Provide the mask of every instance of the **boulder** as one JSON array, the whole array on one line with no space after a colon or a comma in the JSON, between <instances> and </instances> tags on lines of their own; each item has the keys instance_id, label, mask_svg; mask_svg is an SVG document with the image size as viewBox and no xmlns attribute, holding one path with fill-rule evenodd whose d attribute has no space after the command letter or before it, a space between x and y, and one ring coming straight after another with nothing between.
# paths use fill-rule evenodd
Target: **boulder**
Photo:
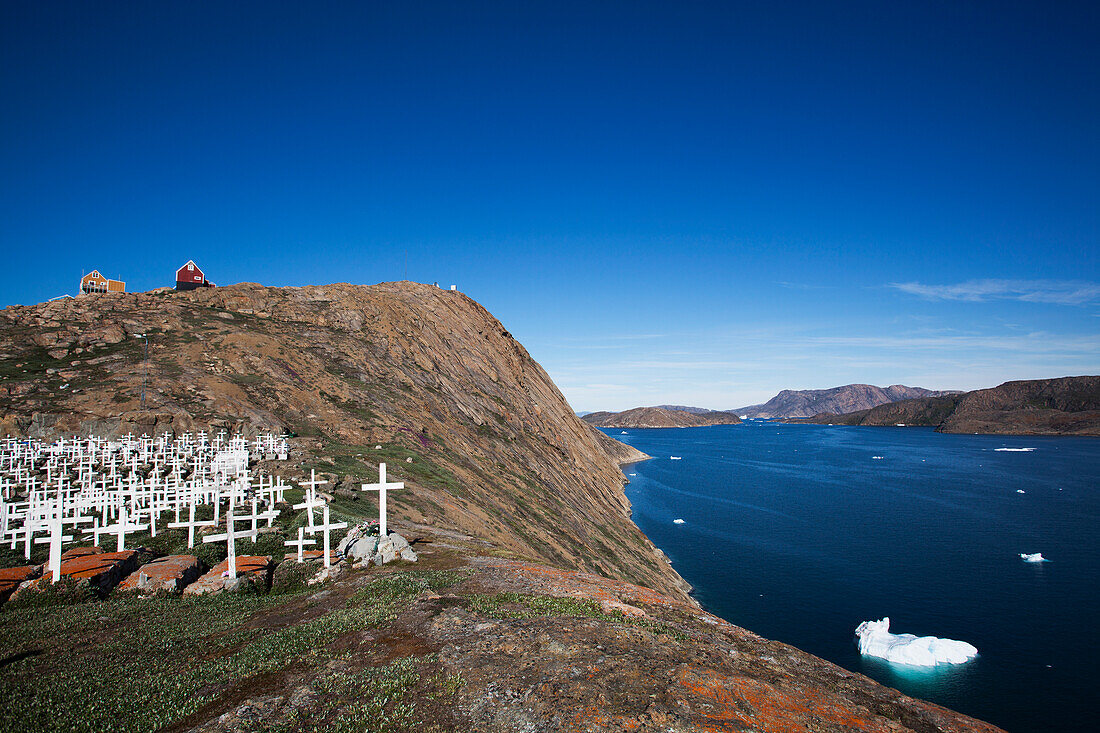
<instances>
[{"instance_id":1,"label":"boulder","mask_svg":"<svg viewBox=\"0 0 1100 733\"><path fill-rule=\"evenodd\" d=\"M190 555L171 555L150 561L128 576L117 587L117 592L136 592L143 595L159 593L179 594L201 575L201 563L197 557Z\"/></svg>"},{"instance_id":2,"label":"boulder","mask_svg":"<svg viewBox=\"0 0 1100 733\"><path fill-rule=\"evenodd\" d=\"M347 534L337 546L337 553L341 556L350 560L369 560L374 557L378 542L377 536L367 534L367 529L363 524L351 528Z\"/></svg>"},{"instance_id":3,"label":"boulder","mask_svg":"<svg viewBox=\"0 0 1100 733\"><path fill-rule=\"evenodd\" d=\"M397 556L397 552L395 542L389 537L379 540L374 557L372 558L376 565L381 565L394 560Z\"/></svg>"},{"instance_id":4,"label":"boulder","mask_svg":"<svg viewBox=\"0 0 1100 733\"><path fill-rule=\"evenodd\" d=\"M268 556L237 556L236 561L237 578L228 578L228 559L222 561L210 571L185 588L184 595L202 595L226 591L230 592L265 591L269 585L273 568L272 558Z\"/></svg>"},{"instance_id":5,"label":"boulder","mask_svg":"<svg viewBox=\"0 0 1100 733\"><path fill-rule=\"evenodd\" d=\"M379 542L378 549L374 558L375 563L379 565L392 561L399 557L405 561L415 562L419 559L404 536L391 532L388 537Z\"/></svg>"}]
</instances>

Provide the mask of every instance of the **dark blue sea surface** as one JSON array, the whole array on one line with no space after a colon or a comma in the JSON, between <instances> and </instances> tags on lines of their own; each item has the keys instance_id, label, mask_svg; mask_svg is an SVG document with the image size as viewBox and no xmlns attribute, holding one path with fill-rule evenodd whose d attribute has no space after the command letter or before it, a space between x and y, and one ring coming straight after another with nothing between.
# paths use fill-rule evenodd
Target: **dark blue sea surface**
<instances>
[{"instance_id":1,"label":"dark blue sea surface","mask_svg":"<svg viewBox=\"0 0 1100 733\"><path fill-rule=\"evenodd\" d=\"M604 431L655 458L625 467L634 521L669 558L707 610L766 637L786 642L902 691L994 723L1011 732L1095 730L1100 611L1098 520L1100 516L1100 439L937 434L932 429L822 426L752 422L741 425L697 428ZM860 621L891 617L891 631L964 640L980 649L972 662L924 671L859 656L853 633ZM1019 554L1041 552L1050 562L1024 563ZM1035 448L1028 453L995 451L1003 447Z\"/></svg>"}]
</instances>

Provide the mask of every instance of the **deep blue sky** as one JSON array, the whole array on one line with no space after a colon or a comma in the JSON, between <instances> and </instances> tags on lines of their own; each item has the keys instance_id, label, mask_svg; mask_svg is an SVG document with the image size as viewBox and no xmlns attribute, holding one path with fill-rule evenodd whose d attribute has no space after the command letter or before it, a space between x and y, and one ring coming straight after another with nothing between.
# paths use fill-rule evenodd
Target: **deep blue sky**
<instances>
[{"instance_id":1,"label":"deep blue sky","mask_svg":"<svg viewBox=\"0 0 1100 733\"><path fill-rule=\"evenodd\" d=\"M1100 372L1100 11L1096 3L951 2L918 3L182 3L5 2L0 8L0 242L10 258L0 274L0 305L37 302L73 290L82 270L97 268L139 290L170 284L176 267L193 257L214 281L293 285L394 280L408 278L458 287L491 309L549 371L576 409L622 408L665 401L728 408L766 399L781 388L816 388L856 381L971 389L1010 379Z\"/></svg>"}]
</instances>

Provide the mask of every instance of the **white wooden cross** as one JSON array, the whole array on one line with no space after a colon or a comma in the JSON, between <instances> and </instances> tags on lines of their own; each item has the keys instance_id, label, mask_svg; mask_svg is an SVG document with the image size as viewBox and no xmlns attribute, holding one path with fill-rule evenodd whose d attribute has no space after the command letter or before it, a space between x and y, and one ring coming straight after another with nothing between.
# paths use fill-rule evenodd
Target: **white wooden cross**
<instances>
[{"instance_id":1,"label":"white wooden cross","mask_svg":"<svg viewBox=\"0 0 1100 733\"><path fill-rule=\"evenodd\" d=\"M74 540L72 535L63 535L62 518L59 503L58 510L46 522L49 532L49 537L34 539L35 544L49 543L49 553L48 568L53 577L52 582L56 583L61 577L60 567L61 563L62 543Z\"/></svg>"},{"instance_id":2,"label":"white wooden cross","mask_svg":"<svg viewBox=\"0 0 1100 733\"><path fill-rule=\"evenodd\" d=\"M259 498L255 496L252 500L252 509L251 514L239 517L237 521L251 521L251 531L253 534L253 542L255 542L255 537L258 533L257 521L267 519L269 528L272 525L274 518L278 516L280 512L279 510L271 509L261 512L259 510Z\"/></svg>"},{"instance_id":3,"label":"white wooden cross","mask_svg":"<svg viewBox=\"0 0 1100 733\"><path fill-rule=\"evenodd\" d=\"M298 538L296 541L290 540L283 542L287 546L297 546L297 562L301 564L304 560L303 553L304 545L316 545L316 539L304 539L304 527L298 527Z\"/></svg>"},{"instance_id":4,"label":"white wooden cross","mask_svg":"<svg viewBox=\"0 0 1100 733\"><path fill-rule=\"evenodd\" d=\"M196 503L194 499L190 502L188 522L173 522L168 524L168 528L177 528L188 527L188 548L194 548L194 535L196 527L212 526L216 523L212 520L208 521L195 521Z\"/></svg>"},{"instance_id":5,"label":"white wooden cross","mask_svg":"<svg viewBox=\"0 0 1100 733\"><path fill-rule=\"evenodd\" d=\"M100 530L104 533L117 535L117 551L121 552L125 550L125 544L124 540L126 534L147 528L147 525L134 524L130 524L126 505L125 501L119 511L119 518L116 524L105 527Z\"/></svg>"},{"instance_id":6,"label":"white wooden cross","mask_svg":"<svg viewBox=\"0 0 1100 733\"><path fill-rule=\"evenodd\" d=\"M303 503L292 506L293 509L306 509L307 513L307 520L308 530L312 535L315 525L313 515L313 508L326 505L324 500L316 495L316 487L320 485L328 483L327 481L318 481L315 476L315 468L311 472L311 478L309 482L305 482L307 486Z\"/></svg>"},{"instance_id":7,"label":"white wooden cross","mask_svg":"<svg viewBox=\"0 0 1100 733\"><path fill-rule=\"evenodd\" d=\"M330 565L330 530L348 528L347 522L330 523L329 518L329 508L327 504L323 507L323 523L314 527L312 532L323 531L323 545L324 567L329 569Z\"/></svg>"},{"instance_id":8,"label":"white wooden cross","mask_svg":"<svg viewBox=\"0 0 1100 733\"><path fill-rule=\"evenodd\" d=\"M379 491L379 536L384 538L388 536L387 531L387 490L396 490L404 488L404 482L386 482L386 463L380 463L379 468L379 482L375 484L364 484L360 487L362 491Z\"/></svg>"},{"instance_id":9,"label":"white wooden cross","mask_svg":"<svg viewBox=\"0 0 1100 733\"><path fill-rule=\"evenodd\" d=\"M228 510L226 516L227 531L225 533L216 535L208 535L202 538L204 543L223 541L227 542L227 556L229 577L232 579L237 577L236 572L236 556L235 543L236 539L250 537L254 539L256 535L256 531L236 532L234 527L235 519L232 510Z\"/></svg>"}]
</instances>

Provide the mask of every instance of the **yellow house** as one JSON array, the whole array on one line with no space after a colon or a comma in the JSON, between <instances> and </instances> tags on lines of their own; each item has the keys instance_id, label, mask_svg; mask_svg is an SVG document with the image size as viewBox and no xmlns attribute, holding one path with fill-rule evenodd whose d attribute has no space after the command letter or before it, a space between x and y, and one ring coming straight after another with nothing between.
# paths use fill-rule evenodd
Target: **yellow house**
<instances>
[{"instance_id":1,"label":"yellow house","mask_svg":"<svg viewBox=\"0 0 1100 733\"><path fill-rule=\"evenodd\" d=\"M80 289L82 293L125 292L125 283L121 281L111 280L104 277L96 270L94 270L81 278Z\"/></svg>"}]
</instances>

